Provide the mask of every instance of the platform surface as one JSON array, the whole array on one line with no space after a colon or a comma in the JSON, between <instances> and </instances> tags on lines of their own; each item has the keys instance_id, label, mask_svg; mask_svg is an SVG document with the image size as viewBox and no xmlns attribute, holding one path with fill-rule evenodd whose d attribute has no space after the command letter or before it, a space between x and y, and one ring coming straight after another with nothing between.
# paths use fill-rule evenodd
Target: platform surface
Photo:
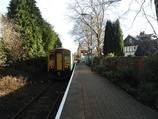
<instances>
[{"instance_id":1,"label":"platform surface","mask_svg":"<svg viewBox=\"0 0 158 119\"><path fill-rule=\"evenodd\" d=\"M107 79L93 72L91 72L90 67L83 63L77 63L75 72L73 77L72 80L68 94L61 114L60 119L158 119L158 112L154 110L153 110L146 106L140 103L134 99L122 90L116 86Z\"/></svg>"}]
</instances>

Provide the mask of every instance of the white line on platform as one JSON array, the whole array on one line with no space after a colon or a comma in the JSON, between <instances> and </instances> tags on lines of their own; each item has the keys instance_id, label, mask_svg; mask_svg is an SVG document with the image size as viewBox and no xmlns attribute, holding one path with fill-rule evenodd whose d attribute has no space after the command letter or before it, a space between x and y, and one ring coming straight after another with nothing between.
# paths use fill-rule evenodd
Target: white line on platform
<instances>
[{"instance_id":1,"label":"white line on platform","mask_svg":"<svg viewBox=\"0 0 158 119\"><path fill-rule=\"evenodd\" d=\"M63 98L57 113L55 119L60 119L61 114L66 100L67 96L70 86L74 73L74 72L76 68L76 64L75 62L74 70L73 71L68 85Z\"/></svg>"}]
</instances>

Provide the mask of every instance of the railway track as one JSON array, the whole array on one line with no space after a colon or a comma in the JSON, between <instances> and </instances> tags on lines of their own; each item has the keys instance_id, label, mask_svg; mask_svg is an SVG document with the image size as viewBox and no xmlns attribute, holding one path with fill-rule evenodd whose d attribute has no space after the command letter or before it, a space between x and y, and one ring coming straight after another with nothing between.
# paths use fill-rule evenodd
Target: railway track
<instances>
[{"instance_id":1,"label":"railway track","mask_svg":"<svg viewBox=\"0 0 158 119\"><path fill-rule=\"evenodd\" d=\"M55 81L55 80L51 82L35 97L27 104L14 115L11 119L50 119L54 118L58 109L59 105L61 101L65 90L69 80L67 78L66 80L60 81Z\"/></svg>"}]
</instances>

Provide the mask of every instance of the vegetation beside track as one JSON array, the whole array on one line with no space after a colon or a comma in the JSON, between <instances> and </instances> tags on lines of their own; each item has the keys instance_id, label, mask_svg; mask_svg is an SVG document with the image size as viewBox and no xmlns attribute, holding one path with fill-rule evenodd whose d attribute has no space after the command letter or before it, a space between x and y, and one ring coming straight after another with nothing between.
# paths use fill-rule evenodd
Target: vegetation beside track
<instances>
[{"instance_id":1,"label":"vegetation beside track","mask_svg":"<svg viewBox=\"0 0 158 119\"><path fill-rule=\"evenodd\" d=\"M125 57L124 58L116 57L108 57L106 58L94 58L94 70L101 75L104 76L121 88L131 95L132 96L137 100L146 105L157 110L158 110L158 80L157 76L158 72L158 61L157 57L142 57L133 57L129 58ZM102 59L104 60L99 60Z\"/></svg>"},{"instance_id":2,"label":"vegetation beside track","mask_svg":"<svg viewBox=\"0 0 158 119\"><path fill-rule=\"evenodd\" d=\"M46 62L45 58L41 58L43 59L35 59L23 62L18 62L13 64L9 64L9 66L7 66L0 70L0 108L1 118L6 119L10 118L11 117L16 113L18 112L20 108L21 108L31 100L37 93L43 89L47 83L51 80L51 78L46 71Z\"/></svg>"}]
</instances>

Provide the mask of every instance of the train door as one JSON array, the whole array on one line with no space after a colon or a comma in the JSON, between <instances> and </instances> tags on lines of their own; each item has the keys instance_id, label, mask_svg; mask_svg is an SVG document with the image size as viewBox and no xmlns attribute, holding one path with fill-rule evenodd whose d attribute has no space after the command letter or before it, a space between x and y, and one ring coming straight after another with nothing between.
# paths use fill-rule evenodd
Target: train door
<instances>
[{"instance_id":1,"label":"train door","mask_svg":"<svg viewBox=\"0 0 158 119\"><path fill-rule=\"evenodd\" d=\"M62 61L63 57L62 59L62 53L57 53L56 56L56 61L57 65L56 70L62 70L63 62Z\"/></svg>"}]
</instances>

